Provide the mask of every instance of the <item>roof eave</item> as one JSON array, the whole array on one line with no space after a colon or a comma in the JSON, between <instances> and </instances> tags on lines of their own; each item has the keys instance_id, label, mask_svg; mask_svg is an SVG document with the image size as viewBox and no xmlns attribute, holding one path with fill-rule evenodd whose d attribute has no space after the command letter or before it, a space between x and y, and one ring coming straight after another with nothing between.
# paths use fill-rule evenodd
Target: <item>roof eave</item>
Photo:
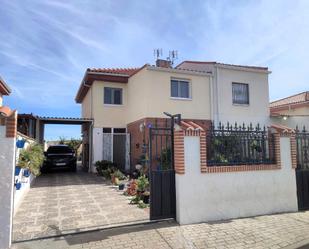
<instances>
[{"instance_id":1,"label":"roof eave","mask_svg":"<svg viewBox=\"0 0 309 249\"><path fill-rule=\"evenodd\" d=\"M6 84L4 80L0 77L0 92L4 95L10 95L11 91L10 87Z\"/></svg>"}]
</instances>

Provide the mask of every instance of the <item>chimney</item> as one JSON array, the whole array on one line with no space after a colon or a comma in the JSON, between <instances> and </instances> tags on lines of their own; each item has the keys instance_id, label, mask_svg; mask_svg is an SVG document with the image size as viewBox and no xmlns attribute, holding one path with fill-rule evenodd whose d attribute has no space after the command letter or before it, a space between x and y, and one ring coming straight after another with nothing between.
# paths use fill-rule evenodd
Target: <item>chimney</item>
<instances>
[{"instance_id":1,"label":"chimney","mask_svg":"<svg viewBox=\"0 0 309 249\"><path fill-rule=\"evenodd\" d=\"M158 59L156 61L156 66L159 67L168 68L172 68L171 63L172 62L168 60Z\"/></svg>"}]
</instances>

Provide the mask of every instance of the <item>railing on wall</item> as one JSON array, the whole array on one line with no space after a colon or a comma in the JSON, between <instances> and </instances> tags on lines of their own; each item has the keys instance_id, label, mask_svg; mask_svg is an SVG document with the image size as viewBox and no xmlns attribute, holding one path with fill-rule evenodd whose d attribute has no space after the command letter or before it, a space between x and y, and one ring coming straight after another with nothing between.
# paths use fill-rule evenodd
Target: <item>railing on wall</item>
<instances>
[{"instance_id":1,"label":"railing on wall","mask_svg":"<svg viewBox=\"0 0 309 249\"><path fill-rule=\"evenodd\" d=\"M216 129L213 125L206 133L207 149L207 162L208 166L240 165L261 164L271 164L275 163L275 150L274 135L264 127L262 129L259 124L254 128L251 123L249 126L234 124L236 125L230 125L229 123L225 126L220 123Z\"/></svg>"},{"instance_id":2,"label":"railing on wall","mask_svg":"<svg viewBox=\"0 0 309 249\"><path fill-rule=\"evenodd\" d=\"M297 169L308 169L309 171L309 132L304 126L300 131L298 127L296 127L295 132L296 130L296 134L297 154Z\"/></svg>"}]
</instances>

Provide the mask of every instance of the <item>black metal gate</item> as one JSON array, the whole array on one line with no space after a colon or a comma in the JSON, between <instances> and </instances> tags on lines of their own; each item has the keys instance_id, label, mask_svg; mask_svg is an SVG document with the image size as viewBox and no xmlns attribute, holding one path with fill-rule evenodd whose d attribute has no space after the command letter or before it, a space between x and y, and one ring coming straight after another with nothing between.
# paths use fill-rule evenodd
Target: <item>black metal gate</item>
<instances>
[{"instance_id":1,"label":"black metal gate","mask_svg":"<svg viewBox=\"0 0 309 249\"><path fill-rule=\"evenodd\" d=\"M297 192L298 204L299 210L309 210L309 134L304 128L301 132L296 129L297 157L296 179L297 185Z\"/></svg>"},{"instance_id":2,"label":"black metal gate","mask_svg":"<svg viewBox=\"0 0 309 249\"><path fill-rule=\"evenodd\" d=\"M149 168L150 190L150 219L153 220L169 218L175 218L176 214L176 206L175 179L174 162L173 153L174 155L173 136L173 128L149 128Z\"/></svg>"}]
</instances>

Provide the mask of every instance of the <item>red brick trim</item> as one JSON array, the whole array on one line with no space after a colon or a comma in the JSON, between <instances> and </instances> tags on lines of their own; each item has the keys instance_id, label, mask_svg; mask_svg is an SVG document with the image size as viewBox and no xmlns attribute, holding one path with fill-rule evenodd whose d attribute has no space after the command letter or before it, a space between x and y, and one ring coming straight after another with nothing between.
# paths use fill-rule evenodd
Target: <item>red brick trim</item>
<instances>
[{"instance_id":1,"label":"red brick trim","mask_svg":"<svg viewBox=\"0 0 309 249\"><path fill-rule=\"evenodd\" d=\"M184 130L174 131L174 160L175 170L176 174L185 174L185 170L184 153Z\"/></svg>"},{"instance_id":2,"label":"red brick trim","mask_svg":"<svg viewBox=\"0 0 309 249\"><path fill-rule=\"evenodd\" d=\"M280 136L278 133L274 134L275 138L274 146L275 144L275 150L276 164L264 164L244 165L237 165L217 166L207 166L207 152L206 147L205 145L206 163L206 167L201 167L201 173L218 173L231 172L250 171L271 170L281 169L280 147L280 146Z\"/></svg>"},{"instance_id":3,"label":"red brick trim","mask_svg":"<svg viewBox=\"0 0 309 249\"><path fill-rule=\"evenodd\" d=\"M290 137L290 142L291 152L292 168L295 169L297 168L297 150L296 139L295 134L291 134Z\"/></svg>"},{"instance_id":4,"label":"red brick trim","mask_svg":"<svg viewBox=\"0 0 309 249\"><path fill-rule=\"evenodd\" d=\"M10 137L12 138L16 137L17 131L17 114L15 110L12 115L6 119L6 137Z\"/></svg>"}]
</instances>

